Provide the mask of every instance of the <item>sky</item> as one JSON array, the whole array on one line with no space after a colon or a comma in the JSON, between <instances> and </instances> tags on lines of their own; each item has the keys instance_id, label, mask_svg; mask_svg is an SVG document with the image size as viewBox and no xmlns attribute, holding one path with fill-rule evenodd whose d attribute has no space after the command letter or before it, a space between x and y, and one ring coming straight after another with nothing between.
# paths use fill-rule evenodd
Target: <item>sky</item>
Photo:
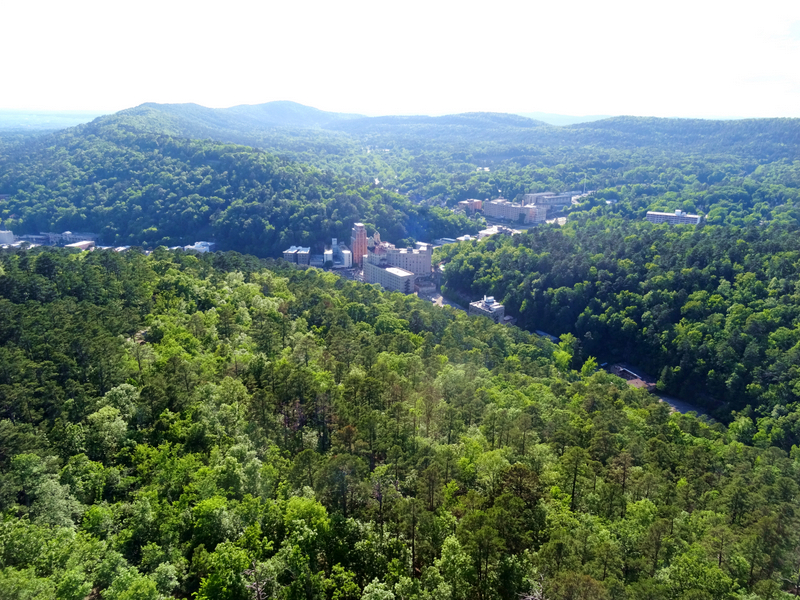
<instances>
[{"instance_id":1,"label":"sky","mask_svg":"<svg viewBox=\"0 0 800 600\"><path fill-rule=\"evenodd\" d=\"M289 99L324 110L372 115L399 114L446 114L471 111L546 112L570 115L624 115L715 118L800 117L800 0L674 0L510 1L372 0L229 0L222 2L159 0L3 0L0 4L0 57L0 109L116 111L146 102L173 103L192 102L216 108Z\"/></svg>"}]
</instances>

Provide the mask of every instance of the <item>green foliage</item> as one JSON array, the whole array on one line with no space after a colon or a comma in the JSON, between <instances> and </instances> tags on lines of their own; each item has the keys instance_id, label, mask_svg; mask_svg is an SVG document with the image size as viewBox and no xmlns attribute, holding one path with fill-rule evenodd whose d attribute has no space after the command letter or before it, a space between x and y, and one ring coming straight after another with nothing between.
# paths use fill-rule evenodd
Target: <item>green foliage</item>
<instances>
[{"instance_id":1,"label":"green foliage","mask_svg":"<svg viewBox=\"0 0 800 600\"><path fill-rule=\"evenodd\" d=\"M0 212L0 221L18 234L68 230L97 232L106 244L147 246L187 244L198 239L215 239L221 248L274 257L291 244L308 244L318 250L333 237L348 240L353 221L365 221L388 241L477 233L477 224L461 215L433 207L415 205L394 191L372 184L372 179L350 177L285 160L253 148L181 139L124 114L117 118L104 118L85 125L16 145L0 155L0 193L10 193Z\"/></svg>"},{"instance_id":2,"label":"green foliage","mask_svg":"<svg viewBox=\"0 0 800 600\"><path fill-rule=\"evenodd\" d=\"M744 228L713 226L695 228L660 226L605 217L568 224L565 228L545 227L509 239L484 241L476 247L462 245L448 252L445 284L450 293L473 297L489 294L499 298L522 327L564 335L554 358L563 373L580 366L582 356L595 355L603 361L629 361L658 376L659 390L707 405L722 419L750 404L757 408L755 424L750 413L734 427L740 440L764 445L775 444L787 451L800 442L796 405L800 399L800 288L796 285L800 271L800 238L795 227L783 225ZM585 363L583 375L588 376L595 365Z\"/></svg>"},{"instance_id":3,"label":"green foliage","mask_svg":"<svg viewBox=\"0 0 800 600\"><path fill-rule=\"evenodd\" d=\"M0 253L0 399L0 509L0 593L8 598L268 598L501 600L536 594L549 598L693 598L780 597L797 575L799 461L774 444L779 411L770 427L753 413L739 412L732 428L692 415L673 414L652 396L582 360L584 337L564 334L559 344L408 296L387 293L316 270L298 271L235 254L189 256L160 249L151 254L38 250ZM769 297L769 282L735 276L720 297ZM623 257L595 259L594 268L631 270ZM736 312L727 307L729 318L748 327L775 327ZM792 349L794 335L776 326L775 348Z\"/></svg>"}]
</instances>

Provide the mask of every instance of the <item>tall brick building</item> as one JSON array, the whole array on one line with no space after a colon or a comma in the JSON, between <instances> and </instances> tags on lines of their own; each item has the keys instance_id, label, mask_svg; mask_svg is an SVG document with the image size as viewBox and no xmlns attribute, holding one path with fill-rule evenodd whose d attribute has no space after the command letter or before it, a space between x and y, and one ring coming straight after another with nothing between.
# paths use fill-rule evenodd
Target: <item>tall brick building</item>
<instances>
[{"instance_id":1,"label":"tall brick building","mask_svg":"<svg viewBox=\"0 0 800 600\"><path fill-rule=\"evenodd\" d=\"M353 264L362 267L363 265L364 257L367 253L367 235L365 227L363 223L355 223L352 229L351 238L351 247Z\"/></svg>"}]
</instances>

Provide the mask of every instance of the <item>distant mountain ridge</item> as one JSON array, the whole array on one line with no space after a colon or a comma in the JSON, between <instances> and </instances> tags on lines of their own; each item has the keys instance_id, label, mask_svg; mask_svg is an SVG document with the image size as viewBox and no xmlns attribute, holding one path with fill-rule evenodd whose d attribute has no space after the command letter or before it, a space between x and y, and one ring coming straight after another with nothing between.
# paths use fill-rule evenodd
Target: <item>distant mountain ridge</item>
<instances>
[{"instance_id":1,"label":"distant mountain ridge","mask_svg":"<svg viewBox=\"0 0 800 600\"><path fill-rule=\"evenodd\" d=\"M227 108L217 109L208 108L197 104L165 104L147 103L140 106L151 108L189 120L219 127L238 128L245 126L258 127L323 128L330 126L338 121L362 118L364 115L329 112L289 101L276 101L257 105L239 105Z\"/></svg>"},{"instance_id":2,"label":"distant mountain ridge","mask_svg":"<svg viewBox=\"0 0 800 600\"><path fill-rule=\"evenodd\" d=\"M441 116L389 116L369 117L357 114L329 112L287 101L254 105L243 105L222 109L213 109L194 104L145 104L100 118L137 131L147 131L197 139L207 138L265 148L293 139L297 143L355 143L359 145L388 146L397 145L410 149L434 146L448 147L489 143L507 146L560 146L626 149L653 148L665 151L723 153L740 152L757 153L768 158L796 156L800 149L800 119L710 120L620 116L558 126L517 114L497 113L465 113Z\"/></svg>"},{"instance_id":3,"label":"distant mountain ridge","mask_svg":"<svg viewBox=\"0 0 800 600\"><path fill-rule=\"evenodd\" d=\"M520 112L515 114L532 119L544 122L551 125L560 126L573 125L581 123L585 123L612 118L612 115L591 115L579 116L540 112Z\"/></svg>"},{"instance_id":4,"label":"distant mountain ridge","mask_svg":"<svg viewBox=\"0 0 800 600\"><path fill-rule=\"evenodd\" d=\"M329 112L287 101L281 101L255 105L242 105L224 109L213 109L194 104L162 104L148 103L101 118L103 122L119 122L137 130L193 138L210 138L222 141L265 147L276 132L305 136L311 133L318 137L338 137L344 135L357 138L364 143L380 143L388 137L406 141L431 139L456 143L507 140L516 143L531 143L531 131L552 127L545 123L517 115L501 113L466 113L434 117L428 116L390 116L370 117L354 114Z\"/></svg>"},{"instance_id":5,"label":"distant mountain ridge","mask_svg":"<svg viewBox=\"0 0 800 600\"><path fill-rule=\"evenodd\" d=\"M527 154L536 147L632 150L645 149L670 152L761 156L765 160L780 158L794 159L800 152L800 119L751 119L729 120L688 119L621 116L557 125L518 114L477 112L437 116L367 116L351 113L331 112L289 101L276 101L262 104L216 109L194 104L167 104L147 103L112 114L101 116L85 126L89 132L105 125L113 125L123 131L234 143L284 153L290 157L331 156L366 146L405 149L412 152L435 150L464 150L489 145L502 155ZM7 130L4 135L10 141L14 139ZM37 132L22 132L15 135L28 135Z\"/></svg>"}]
</instances>

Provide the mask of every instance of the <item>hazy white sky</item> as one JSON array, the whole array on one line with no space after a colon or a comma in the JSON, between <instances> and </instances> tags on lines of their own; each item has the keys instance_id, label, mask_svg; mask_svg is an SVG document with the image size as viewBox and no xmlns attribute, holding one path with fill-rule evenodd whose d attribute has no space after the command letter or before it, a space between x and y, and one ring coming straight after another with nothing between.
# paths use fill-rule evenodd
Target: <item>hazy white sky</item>
<instances>
[{"instance_id":1,"label":"hazy white sky","mask_svg":"<svg viewBox=\"0 0 800 600\"><path fill-rule=\"evenodd\" d=\"M216 1L2 0L0 7L0 108L33 109L99 109L113 111L148 102L195 102L212 108L288 99L326 110L372 114L440 114L471 111L527 112L538 111L577 115L616 114L695 117L800 117L800 0L680 0L504 1L485 2L424 0L393 2L357 0Z\"/></svg>"}]
</instances>

